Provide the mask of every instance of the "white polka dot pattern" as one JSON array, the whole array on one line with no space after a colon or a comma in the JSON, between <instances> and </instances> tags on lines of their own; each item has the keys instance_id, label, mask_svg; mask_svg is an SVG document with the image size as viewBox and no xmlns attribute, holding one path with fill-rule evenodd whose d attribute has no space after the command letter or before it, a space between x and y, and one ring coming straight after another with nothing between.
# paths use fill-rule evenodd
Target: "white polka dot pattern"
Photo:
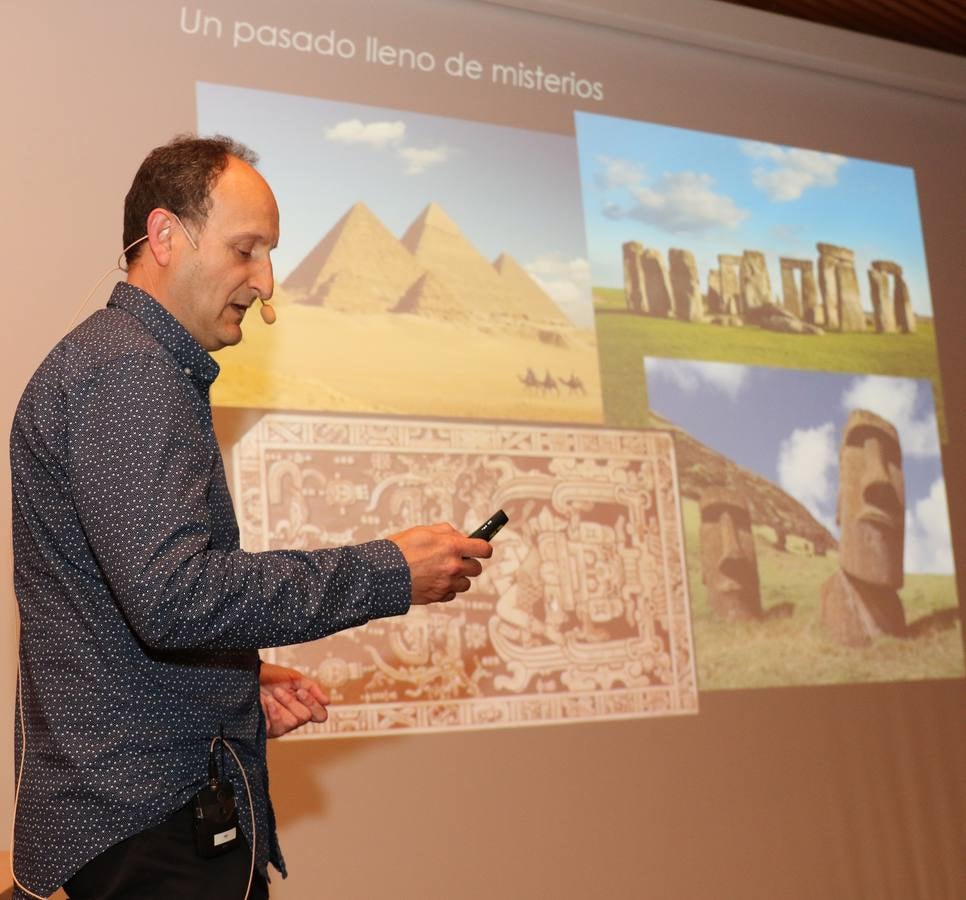
<instances>
[{"instance_id":1,"label":"white polka dot pattern","mask_svg":"<svg viewBox=\"0 0 966 900\"><path fill-rule=\"evenodd\" d=\"M284 873L268 796L264 722L258 701L256 649L305 641L409 609L410 575L399 549L387 540L331 550L248 553L239 549L237 524L211 422L208 390L218 373L217 363L159 303L138 288L120 282L107 305L60 342L35 373L19 404L11 435L15 585L21 616L21 685L27 722L27 748L14 848L18 878L37 893L50 893L86 862L115 843L154 824L188 801L205 780L208 741L222 727L244 763L253 790L258 833L257 864L263 872L269 860ZM231 772L245 836L251 839L245 794L238 772Z\"/></svg>"}]
</instances>

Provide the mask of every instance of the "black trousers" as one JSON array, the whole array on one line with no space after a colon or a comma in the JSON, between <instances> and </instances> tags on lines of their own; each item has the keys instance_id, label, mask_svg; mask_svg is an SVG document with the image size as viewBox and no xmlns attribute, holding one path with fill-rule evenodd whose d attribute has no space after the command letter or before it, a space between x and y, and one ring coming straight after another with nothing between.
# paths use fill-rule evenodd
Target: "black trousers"
<instances>
[{"instance_id":1,"label":"black trousers","mask_svg":"<svg viewBox=\"0 0 966 900\"><path fill-rule=\"evenodd\" d=\"M121 841L81 868L63 887L70 900L200 900L243 900L251 862L250 849L243 839L235 849L215 858L205 859L196 854L193 833L192 802L173 813L160 824ZM248 900L268 900L268 886L265 878L255 869Z\"/></svg>"}]
</instances>

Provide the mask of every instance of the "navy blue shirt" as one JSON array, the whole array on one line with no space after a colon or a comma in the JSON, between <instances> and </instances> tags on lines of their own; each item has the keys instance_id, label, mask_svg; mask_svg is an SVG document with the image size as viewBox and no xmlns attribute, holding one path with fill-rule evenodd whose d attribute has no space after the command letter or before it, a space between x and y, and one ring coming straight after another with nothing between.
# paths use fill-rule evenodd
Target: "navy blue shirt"
<instances>
[{"instance_id":1,"label":"navy blue shirt","mask_svg":"<svg viewBox=\"0 0 966 900\"><path fill-rule=\"evenodd\" d=\"M157 823L186 803L205 781L209 742L222 728L243 762L253 794L257 833L256 864L263 873L269 860L284 873L268 794L264 720L259 701L257 648L301 642L408 610L411 586L408 566L395 544L387 541L316 551L243 552L212 423L208 392L219 365L159 303L138 288L120 282L105 309L94 314L58 344L33 376L16 411L11 437L15 587L21 615L20 686L26 719L26 751L13 853L17 878L35 893L50 894L84 864L119 841ZM249 808L242 780L228 753L225 757L238 802L240 826L251 843ZM22 755L18 720L17 764Z\"/></svg>"}]
</instances>

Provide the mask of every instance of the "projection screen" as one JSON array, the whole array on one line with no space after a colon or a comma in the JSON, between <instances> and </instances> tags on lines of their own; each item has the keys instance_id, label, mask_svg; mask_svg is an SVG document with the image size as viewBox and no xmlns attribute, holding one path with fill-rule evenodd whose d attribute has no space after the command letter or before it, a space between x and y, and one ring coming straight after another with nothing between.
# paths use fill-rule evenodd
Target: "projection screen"
<instances>
[{"instance_id":1,"label":"projection screen","mask_svg":"<svg viewBox=\"0 0 966 900\"><path fill-rule=\"evenodd\" d=\"M773 60L707 44L721 4L689 2L648 35L617 3L567 17L479 2L118 4L7 10L19 86L9 94L11 200L4 228L13 276L6 422L31 371L74 320L103 305L119 272L79 304L119 250L122 196L143 154L180 131L228 134L253 148L280 204L281 240L274 255L276 326L249 319L242 344L222 351L212 402L245 550L312 548L364 541L432 520L471 530L499 507L510 515L483 575L464 598L303 645L265 649L263 657L313 674L333 697L328 723L305 727L272 758L332 771L325 794L369 786L372 769L339 762L341 753L415 767L416 789L388 781L381 789L418 824L423 790L448 822L473 801L514 877L470 883L482 850L463 847L439 876L416 874L396 896L644 896L650 882L660 896L954 896L963 883L964 787L962 552L966 523L961 242L966 230L966 111L955 87L931 91L881 62L883 42L834 34L854 56L821 72L798 51ZM299 793L292 776L281 773L280 826L292 834L294 879L277 890L293 898L317 827L336 841L343 817L307 800L288 826L285 797ZM729 866L729 806L736 805L750 843L771 847L787 790L802 805L788 845L766 862ZM386 882L333 861L333 896L383 896ZM613 812L620 836L590 839L602 867L541 859L559 845L574 854ZM514 800L529 797L560 823L506 821ZM781 22L774 33L819 40L826 30ZM586 795L571 811L552 810L567 782ZM655 838L643 871L633 857L640 828ZM459 755L442 778L422 752ZM709 872L685 872L694 854L708 855ZM772 22L742 11L729 28ZM868 753L877 774L858 776ZM922 773L937 758L942 777Z\"/></svg>"}]
</instances>

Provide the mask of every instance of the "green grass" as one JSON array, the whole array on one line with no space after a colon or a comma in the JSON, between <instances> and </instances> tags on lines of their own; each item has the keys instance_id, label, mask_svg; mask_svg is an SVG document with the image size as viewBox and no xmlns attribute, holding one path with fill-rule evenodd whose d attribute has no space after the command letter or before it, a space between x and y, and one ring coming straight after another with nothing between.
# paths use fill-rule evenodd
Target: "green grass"
<instances>
[{"instance_id":1,"label":"green grass","mask_svg":"<svg viewBox=\"0 0 966 900\"><path fill-rule=\"evenodd\" d=\"M646 356L704 360L821 371L891 375L932 380L941 440L945 441L945 418L932 321L920 321L916 334L830 333L820 336L782 334L751 327L733 328L627 314L621 290L596 288L594 293L605 417L608 424L626 427L647 427L648 409L643 360Z\"/></svg>"},{"instance_id":2,"label":"green grass","mask_svg":"<svg viewBox=\"0 0 966 900\"><path fill-rule=\"evenodd\" d=\"M911 638L881 638L865 648L845 648L827 639L819 626L819 594L822 583L839 567L836 554L818 557L777 551L770 541L771 529L754 529L763 607L766 611L780 603L790 602L795 607L790 617L751 622L729 623L717 621L712 615L700 574L698 504L684 499L683 508L695 650L700 690L963 677L965 672L960 620L948 627ZM954 576L912 575L900 593L908 623L957 606Z\"/></svg>"}]
</instances>

